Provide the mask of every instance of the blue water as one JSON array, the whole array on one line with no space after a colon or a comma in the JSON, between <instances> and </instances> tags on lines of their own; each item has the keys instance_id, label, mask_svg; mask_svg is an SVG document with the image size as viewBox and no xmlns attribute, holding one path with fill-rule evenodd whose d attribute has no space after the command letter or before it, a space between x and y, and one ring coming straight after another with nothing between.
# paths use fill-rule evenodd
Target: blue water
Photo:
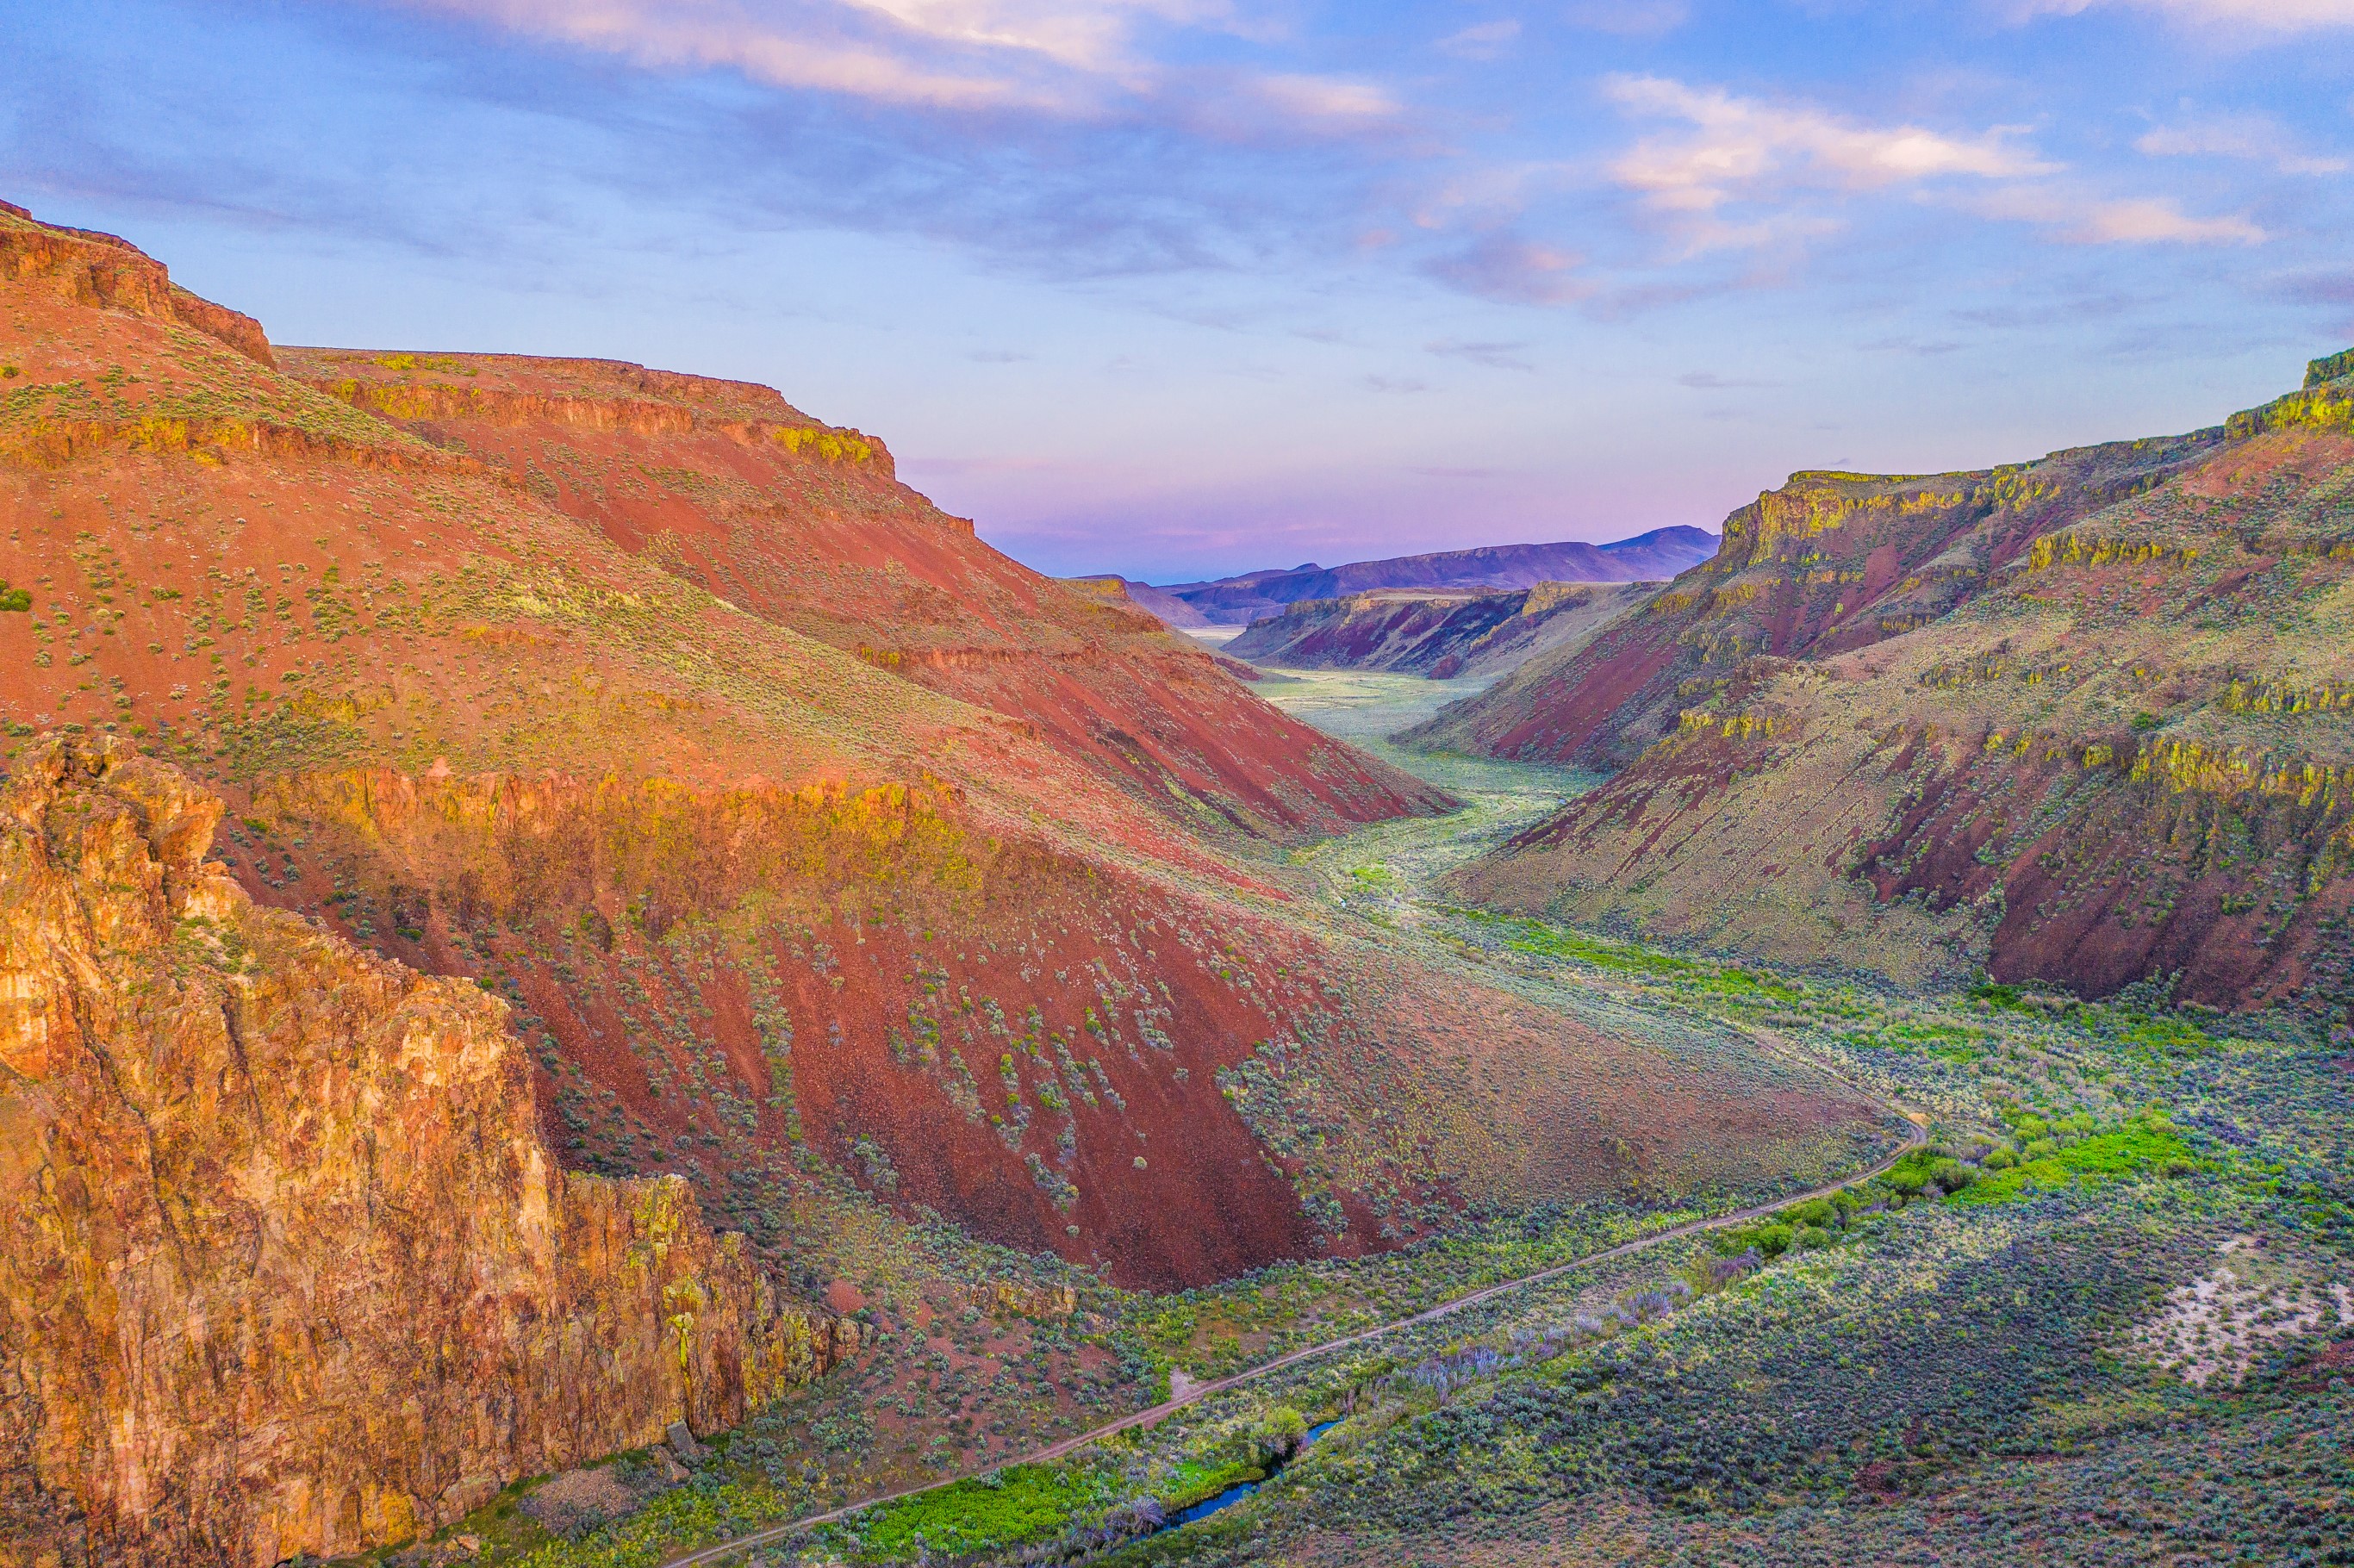
<instances>
[{"instance_id":1,"label":"blue water","mask_svg":"<svg viewBox=\"0 0 2354 1568\"><path fill-rule=\"evenodd\" d=\"M1243 1482L1192 1505L1171 1517L1162 1527L1163 1531L1176 1529L1226 1509L1253 1494L1264 1482ZM1334 1421L1313 1425L1304 1434L1299 1448L1302 1451L1339 1423Z\"/></svg>"}]
</instances>

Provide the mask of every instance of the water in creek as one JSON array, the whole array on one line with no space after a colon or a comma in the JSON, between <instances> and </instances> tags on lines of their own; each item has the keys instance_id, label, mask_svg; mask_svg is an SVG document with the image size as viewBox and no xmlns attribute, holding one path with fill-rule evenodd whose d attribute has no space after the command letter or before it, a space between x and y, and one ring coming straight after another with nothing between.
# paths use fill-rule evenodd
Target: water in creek
<instances>
[{"instance_id":1,"label":"water in creek","mask_svg":"<svg viewBox=\"0 0 2354 1568\"><path fill-rule=\"evenodd\" d=\"M1161 1528L1165 1531L1176 1529L1226 1509L1253 1494L1265 1481L1261 1480L1239 1483L1172 1515ZM1311 1427L1304 1434L1294 1457L1339 1423L1327 1422Z\"/></svg>"}]
</instances>

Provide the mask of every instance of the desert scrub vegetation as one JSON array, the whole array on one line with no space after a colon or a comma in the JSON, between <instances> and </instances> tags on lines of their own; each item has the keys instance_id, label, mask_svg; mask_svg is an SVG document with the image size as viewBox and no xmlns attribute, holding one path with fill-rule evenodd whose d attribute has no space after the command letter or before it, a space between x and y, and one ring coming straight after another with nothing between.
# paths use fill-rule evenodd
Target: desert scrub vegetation
<instances>
[{"instance_id":1,"label":"desert scrub vegetation","mask_svg":"<svg viewBox=\"0 0 2354 1568\"><path fill-rule=\"evenodd\" d=\"M2286 1019L2223 1019L2138 998L2100 1005L2012 987L1922 998L1797 974L1713 965L1619 942L1545 942L1529 927L1466 919L1455 928L1472 949L1541 980L1559 969L1658 1031L1747 1029L1927 1112L1928 1140L1880 1174L1735 1226L1568 1274L1220 1393L1153 1428L988 1485L967 1483L776 1549L774 1561L914 1562L926 1555L1014 1563L1025 1554L1138 1563L1453 1560L1482 1550L1549 1509L1631 1506L1694 1539L1770 1527L1773 1540L1803 1541L1819 1513L1996 1487L2020 1531L2079 1529L2070 1510L2115 1507L2090 1489L2127 1484L2137 1446L2264 1458L2258 1425L2285 1432L2293 1475L2280 1498L2199 1461L2235 1515L2136 1502L2155 1539L2230 1539L2264 1520L2299 1539L2323 1514L2333 1462L2314 1439L2349 1398L2328 1362L2328 1284L2348 1281L2348 1133L2330 1050ZM1731 1204L1741 1194L1710 1193L1678 1206L1606 1202L1463 1216L1444 1234L1380 1256L1281 1265L1193 1292L1122 1292L1076 1277L1079 1309L1053 1335L1101 1359L1105 1380L1079 1382L1094 1420L1161 1397L1173 1372L1214 1378ZM894 1442L920 1442L939 1472L1023 1450L1007 1441L1047 1363L1017 1361L1015 1377L858 1372L745 1428L693 1498L581 1542L538 1546L546 1567L654 1562L663 1552L855 1498ZM2181 1293L2214 1278L2222 1240L2262 1233L2302 1270L2271 1298L2233 1298L2210 1335L2272 1309L2296 1331L2244 1333L2246 1377L2191 1381L2149 1348L2179 1340ZM1266 1469L1236 1438L1287 1409L1336 1427L1246 1500L1198 1522L1128 1540L1193 1499ZM914 1334L902 1320L875 1349L875 1367L907 1368L981 1340L979 1317ZM2084 1478L2050 1494L2021 1485L2029 1459ZM1035 1031L1000 1011L1003 1041Z\"/></svg>"}]
</instances>

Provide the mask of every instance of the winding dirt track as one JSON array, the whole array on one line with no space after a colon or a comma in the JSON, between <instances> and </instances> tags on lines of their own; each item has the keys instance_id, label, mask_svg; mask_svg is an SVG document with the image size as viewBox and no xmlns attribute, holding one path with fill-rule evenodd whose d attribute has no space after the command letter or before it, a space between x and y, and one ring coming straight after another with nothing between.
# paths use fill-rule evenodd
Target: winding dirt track
<instances>
[{"instance_id":1,"label":"winding dirt track","mask_svg":"<svg viewBox=\"0 0 2354 1568\"><path fill-rule=\"evenodd\" d=\"M1230 1377L1187 1386L1180 1396L1023 1456L1011 1457L981 1468L757 1531L663 1561L662 1568L695 1568L854 1515L866 1510L1011 1466L1055 1460L1091 1443L1135 1427L1149 1426L1188 1404L1328 1352L1373 1340L1400 1330L1437 1320L1513 1290L1679 1238L1743 1223L1877 1176L1925 1141L1925 1118L1888 1106L1912 1124L1908 1137L1879 1162L1825 1186L1670 1228L1471 1292L1415 1315L1288 1352Z\"/></svg>"}]
</instances>

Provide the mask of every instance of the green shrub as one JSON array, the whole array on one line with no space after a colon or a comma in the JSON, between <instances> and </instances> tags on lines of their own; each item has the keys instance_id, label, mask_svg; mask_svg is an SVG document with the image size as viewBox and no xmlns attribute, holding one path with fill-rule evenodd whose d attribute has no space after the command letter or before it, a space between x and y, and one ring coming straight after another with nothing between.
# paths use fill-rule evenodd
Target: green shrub
<instances>
[{"instance_id":1,"label":"green shrub","mask_svg":"<svg viewBox=\"0 0 2354 1568\"><path fill-rule=\"evenodd\" d=\"M1832 1201L1826 1197L1819 1197L1781 1212L1777 1217L1784 1223L1796 1227L1829 1227L1837 1222L1840 1213Z\"/></svg>"},{"instance_id":2,"label":"green shrub","mask_svg":"<svg viewBox=\"0 0 2354 1568\"><path fill-rule=\"evenodd\" d=\"M1834 1239L1829 1231L1819 1225L1807 1225L1797 1231L1795 1238L1795 1246L1801 1251L1816 1251L1830 1246Z\"/></svg>"},{"instance_id":3,"label":"green shrub","mask_svg":"<svg viewBox=\"0 0 2354 1568\"><path fill-rule=\"evenodd\" d=\"M1298 1449L1309 1425L1302 1414L1290 1406L1279 1405L1269 1411L1258 1425L1252 1436L1256 1456L1263 1466L1289 1458Z\"/></svg>"},{"instance_id":4,"label":"green shrub","mask_svg":"<svg viewBox=\"0 0 2354 1568\"><path fill-rule=\"evenodd\" d=\"M1978 1178L1978 1172L1958 1160L1948 1158L1938 1160L1932 1168L1931 1176L1939 1187L1948 1193L1959 1192L1974 1184Z\"/></svg>"}]
</instances>

